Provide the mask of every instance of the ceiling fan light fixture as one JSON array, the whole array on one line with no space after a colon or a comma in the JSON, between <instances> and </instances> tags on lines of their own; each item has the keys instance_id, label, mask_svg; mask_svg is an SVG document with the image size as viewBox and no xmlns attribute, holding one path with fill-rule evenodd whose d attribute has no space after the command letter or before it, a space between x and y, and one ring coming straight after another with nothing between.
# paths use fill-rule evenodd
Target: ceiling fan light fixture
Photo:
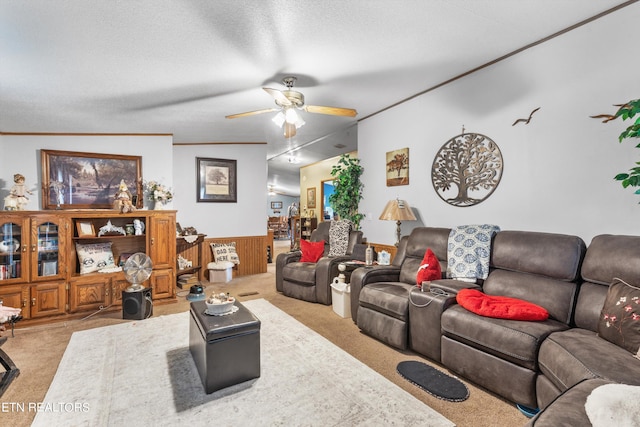
<instances>
[{"instance_id":1,"label":"ceiling fan light fixture","mask_svg":"<svg viewBox=\"0 0 640 427\"><path fill-rule=\"evenodd\" d=\"M286 120L285 115L282 111L279 111L272 119L272 120L278 127L282 127L285 121Z\"/></svg>"}]
</instances>

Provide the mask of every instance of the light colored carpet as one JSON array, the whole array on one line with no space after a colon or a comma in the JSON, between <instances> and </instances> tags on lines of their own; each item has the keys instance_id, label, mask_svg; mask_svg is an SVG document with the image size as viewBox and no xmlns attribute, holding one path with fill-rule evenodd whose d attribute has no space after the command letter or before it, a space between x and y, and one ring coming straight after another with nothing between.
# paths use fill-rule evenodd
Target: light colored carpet
<instances>
[{"instance_id":1,"label":"light colored carpet","mask_svg":"<svg viewBox=\"0 0 640 427\"><path fill-rule=\"evenodd\" d=\"M342 425L453 426L451 422L405 391L264 299L243 302L261 321L261 378L206 395L188 348L189 313L185 312L74 333L66 350L43 403L43 410L37 413L33 426L106 425L214 425L233 426L309 425L336 426Z\"/></svg>"}]
</instances>

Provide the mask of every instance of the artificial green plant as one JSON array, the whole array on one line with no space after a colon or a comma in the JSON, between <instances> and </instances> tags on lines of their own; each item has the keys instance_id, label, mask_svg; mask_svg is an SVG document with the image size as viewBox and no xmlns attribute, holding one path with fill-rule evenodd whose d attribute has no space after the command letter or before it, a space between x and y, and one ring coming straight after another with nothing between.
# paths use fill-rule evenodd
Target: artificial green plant
<instances>
[{"instance_id":1,"label":"artificial green plant","mask_svg":"<svg viewBox=\"0 0 640 427\"><path fill-rule=\"evenodd\" d=\"M623 131L618 137L620 144L624 139L631 138L640 138L640 99L636 99L619 106L619 108L614 115L607 115L605 114L591 117L596 118L603 118L605 123L616 119L621 116L623 120L632 119L637 113L638 117L633 124ZM621 184L624 188L631 187L640 187L640 162L636 162L636 166L631 168L629 172L621 173L617 174L614 179L621 182ZM640 194L640 189L637 189L634 194ZM640 149L640 142L635 146Z\"/></svg>"},{"instance_id":2,"label":"artificial green plant","mask_svg":"<svg viewBox=\"0 0 640 427\"><path fill-rule=\"evenodd\" d=\"M331 174L334 178L334 192L329 197L329 201L334 210L341 219L347 219L352 222L356 230L360 230L360 221L364 218L364 214L358 213L359 202L363 197L362 193L364 184L359 180L364 170L360 163L360 159L356 158L352 158L349 154L342 154L337 164L332 167Z\"/></svg>"}]
</instances>

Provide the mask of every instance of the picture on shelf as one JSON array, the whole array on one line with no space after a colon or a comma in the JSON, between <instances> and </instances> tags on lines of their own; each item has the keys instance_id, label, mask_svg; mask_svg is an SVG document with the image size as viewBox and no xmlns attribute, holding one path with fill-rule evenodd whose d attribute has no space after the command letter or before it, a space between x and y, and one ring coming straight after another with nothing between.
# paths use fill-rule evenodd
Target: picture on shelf
<instances>
[{"instance_id":1,"label":"picture on shelf","mask_svg":"<svg viewBox=\"0 0 640 427\"><path fill-rule=\"evenodd\" d=\"M42 261L41 264L42 272L41 276L53 276L57 274L57 261L51 260L49 261Z\"/></svg>"},{"instance_id":2,"label":"picture on shelf","mask_svg":"<svg viewBox=\"0 0 640 427\"><path fill-rule=\"evenodd\" d=\"M78 237L95 237L96 235L94 226L92 222L90 221L77 221L76 224L77 231Z\"/></svg>"},{"instance_id":3,"label":"picture on shelf","mask_svg":"<svg viewBox=\"0 0 640 427\"><path fill-rule=\"evenodd\" d=\"M118 266L124 266L124 265L129 258L134 254L132 253L121 253L119 259Z\"/></svg>"}]
</instances>

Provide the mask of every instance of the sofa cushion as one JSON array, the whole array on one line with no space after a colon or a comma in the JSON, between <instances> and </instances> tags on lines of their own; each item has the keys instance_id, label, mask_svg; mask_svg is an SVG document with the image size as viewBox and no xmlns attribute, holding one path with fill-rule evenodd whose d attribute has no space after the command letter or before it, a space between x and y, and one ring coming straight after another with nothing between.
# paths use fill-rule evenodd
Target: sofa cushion
<instances>
[{"instance_id":1,"label":"sofa cushion","mask_svg":"<svg viewBox=\"0 0 640 427\"><path fill-rule=\"evenodd\" d=\"M291 282L303 284L310 286L315 286L316 278L316 263L298 262L292 262L282 267L282 275L284 280Z\"/></svg>"},{"instance_id":2,"label":"sofa cushion","mask_svg":"<svg viewBox=\"0 0 640 427\"><path fill-rule=\"evenodd\" d=\"M603 307L597 329L599 336L631 352L635 357L640 358L640 288L634 287L620 279L616 278L609 288L605 302Z\"/></svg>"},{"instance_id":3,"label":"sofa cushion","mask_svg":"<svg viewBox=\"0 0 640 427\"><path fill-rule=\"evenodd\" d=\"M539 321L548 319L548 313L546 309L537 305L524 300L509 297L488 295L478 290L472 289L462 289L456 296L457 302L466 309L476 314L483 316L497 318L530 321Z\"/></svg>"},{"instance_id":4,"label":"sofa cushion","mask_svg":"<svg viewBox=\"0 0 640 427\"><path fill-rule=\"evenodd\" d=\"M329 231L329 241L330 247L328 256L343 256L347 254L349 243L349 237L352 225L350 221L344 220L340 220L338 221L332 220Z\"/></svg>"},{"instance_id":5,"label":"sofa cushion","mask_svg":"<svg viewBox=\"0 0 640 427\"><path fill-rule=\"evenodd\" d=\"M635 385L640 385L640 361L634 357L630 352L597 336L596 332L578 328L573 328L568 330L551 334L541 345L538 360L540 370L559 390L563 391L585 379L602 378L610 381Z\"/></svg>"},{"instance_id":6,"label":"sofa cushion","mask_svg":"<svg viewBox=\"0 0 640 427\"><path fill-rule=\"evenodd\" d=\"M585 403L588 397L594 389L603 385L607 384L608 381L597 379L580 382L563 394L556 398L554 402L548 406L535 417L527 423L525 427L547 427L570 426L587 426L591 425L585 409Z\"/></svg>"},{"instance_id":7,"label":"sofa cushion","mask_svg":"<svg viewBox=\"0 0 640 427\"><path fill-rule=\"evenodd\" d=\"M324 250L324 241L315 242L311 242L301 238L300 242L300 246L302 255L299 262L306 262L315 263L322 257Z\"/></svg>"},{"instance_id":8,"label":"sofa cushion","mask_svg":"<svg viewBox=\"0 0 640 427\"><path fill-rule=\"evenodd\" d=\"M366 285L360 292L359 301L361 307L367 307L384 314L404 321L408 321L408 316L409 294L413 286L409 284L398 282L378 282Z\"/></svg>"},{"instance_id":9,"label":"sofa cushion","mask_svg":"<svg viewBox=\"0 0 640 427\"><path fill-rule=\"evenodd\" d=\"M442 270L439 261L432 250L429 247L426 251L416 276L416 283L419 287L423 281L433 281L437 280L442 279Z\"/></svg>"},{"instance_id":10,"label":"sofa cushion","mask_svg":"<svg viewBox=\"0 0 640 427\"><path fill-rule=\"evenodd\" d=\"M460 306L453 306L443 313L441 319L441 325L444 335L454 340L463 342L470 346L481 350L520 366L533 370L537 370L537 356L540 345L547 336L553 332L564 330L569 327L561 322L550 319L538 322L528 322L513 320L484 317L475 314Z\"/></svg>"}]
</instances>

